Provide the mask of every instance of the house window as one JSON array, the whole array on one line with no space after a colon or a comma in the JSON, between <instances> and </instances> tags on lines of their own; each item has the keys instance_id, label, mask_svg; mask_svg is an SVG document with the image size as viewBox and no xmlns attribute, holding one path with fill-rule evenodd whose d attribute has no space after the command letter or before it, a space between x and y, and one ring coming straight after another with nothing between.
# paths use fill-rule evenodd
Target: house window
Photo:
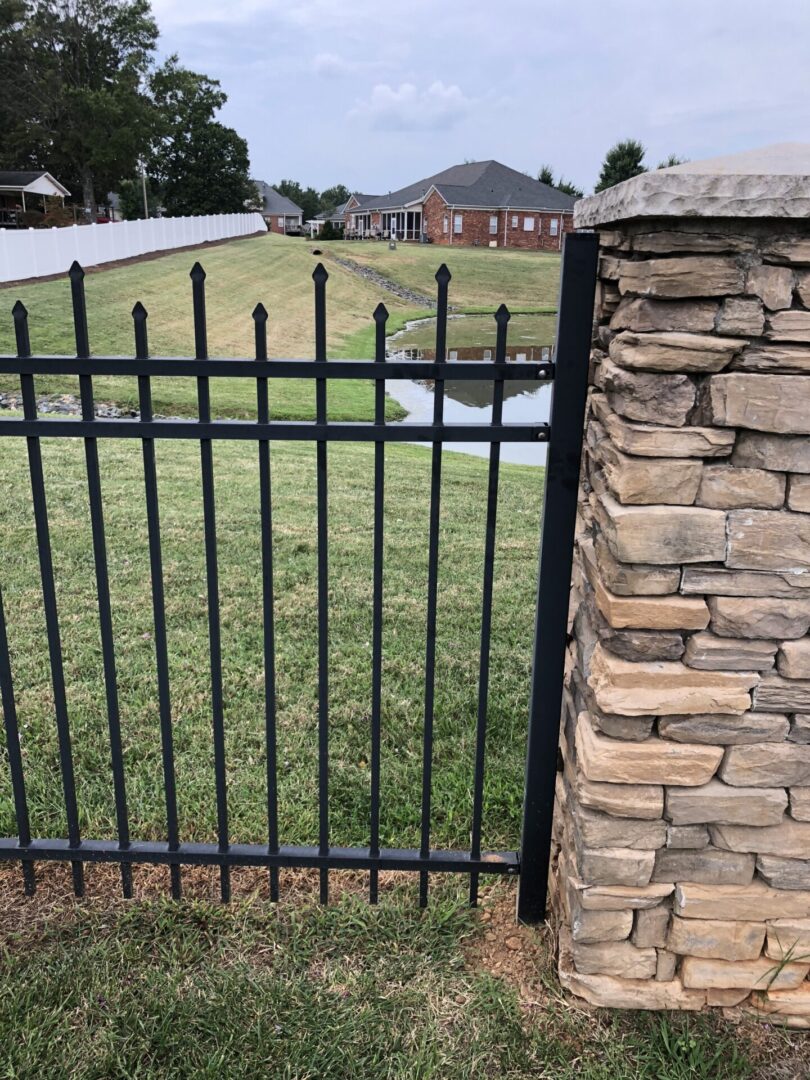
<instances>
[{"instance_id":1,"label":"house window","mask_svg":"<svg viewBox=\"0 0 810 1080\"><path fill-rule=\"evenodd\" d=\"M284 226L284 218L285 217L281 216L277 218L277 223L278 227L283 228Z\"/></svg>"},{"instance_id":2,"label":"house window","mask_svg":"<svg viewBox=\"0 0 810 1080\"><path fill-rule=\"evenodd\" d=\"M448 357L449 361L458 361L458 350L449 350Z\"/></svg>"},{"instance_id":3,"label":"house window","mask_svg":"<svg viewBox=\"0 0 810 1080\"><path fill-rule=\"evenodd\" d=\"M447 215L444 215L443 220L443 233L447 234L449 230L449 220Z\"/></svg>"},{"instance_id":4,"label":"house window","mask_svg":"<svg viewBox=\"0 0 810 1080\"><path fill-rule=\"evenodd\" d=\"M550 218L550 236L558 236L558 218Z\"/></svg>"},{"instance_id":5,"label":"house window","mask_svg":"<svg viewBox=\"0 0 810 1080\"><path fill-rule=\"evenodd\" d=\"M511 219L511 227L514 229L518 228L518 224L519 220L517 215L513 215Z\"/></svg>"},{"instance_id":6,"label":"house window","mask_svg":"<svg viewBox=\"0 0 810 1080\"><path fill-rule=\"evenodd\" d=\"M489 231L490 235L496 235L498 230L498 220L497 215L490 215L489 222Z\"/></svg>"},{"instance_id":7,"label":"house window","mask_svg":"<svg viewBox=\"0 0 810 1080\"><path fill-rule=\"evenodd\" d=\"M533 231L535 223L534 217L524 217L523 224L523 229L528 232Z\"/></svg>"},{"instance_id":8,"label":"house window","mask_svg":"<svg viewBox=\"0 0 810 1080\"><path fill-rule=\"evenodd\" d=\"M485 349L483 353L483 361L492 361L492 351L489 349Z\"/></svg>"},{"instance_id":9,"label":"house window","mask_svg":"<svg viewBox=\"0 0 810 1080\"><path fill-rule=\"evenodd\" d=\"M453 232L457 235L462 233L462 223L463 219L461 214L455 213L453 220Z\"/></svg>"}]
</instances>

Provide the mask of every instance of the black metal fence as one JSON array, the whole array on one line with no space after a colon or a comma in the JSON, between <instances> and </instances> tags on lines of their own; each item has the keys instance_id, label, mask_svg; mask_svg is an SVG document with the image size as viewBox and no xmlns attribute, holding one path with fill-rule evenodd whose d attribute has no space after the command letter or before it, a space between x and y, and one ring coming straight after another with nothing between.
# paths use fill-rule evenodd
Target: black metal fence
<instances>
[{"instance_id":1,"label":"black metal fence","mask_svg":"<svg viewBox=\"0 0 810 1080\"><path fill-rule=\"evenodd\" d=\"M266 309L255 308L255 360L216 360L207 356L204 271L197 263L191 272L195 345L194 359L154 358L149 355L146 311L139 302L133 310L135 358L90 357L82 267L70 269L76 357L33 356L25 307L18 301L13 310L18 355L0 357L0 373L20 376L24 416L0 418L0 437L26 438L46 625L67 833L64 838L39 838L31 834L5 617L0 592L0 687L18 836L0 839L0 859L21 861L26 893L36 890L35 863L41 860L69 861L76 895L84 893L84 862L120 863L123 895L131 896L133 863L169 864L173 897L181 897L181 865L218 865L223 900L229 899L231 866L267 867L272 900L279 898L279 867L318 868L322 903L328 900L330 868L369 870L371 903L377 902L379 870L418 871L420 904L426 905L431 871L470 874L470 900L476 903L479 874L520 874L518 915L527 922L544 918L571 565L597 253L595 234L571 234L565 240L555 362L506 364L508 310L502 305L496 314L497 342L494 363L445 362L449 271L439 268L435 363L385 361L386 308L377 306L375 362L329 361L326 355L326 270L319 264L313 274L315 298L315 361L267 360ZM521 852L481 852L493 579L501 443L548 442ZM465 852L430 847L440 510L443 442L489 442L490 446L484 561L480 663L470 846ZM426 440L432 444L430 500L420 847L416 849L380 848L381 693L383 664L383 514L385 442ZM334 440L375 442L374 494L369 847L333 847L330 832L328 539L327 535L328 444ZM315 440L317 449L318 761L318 844L310 847L283 845L278 823L272 514L270 440ZM257 443L260 486L267 817L267 844L233 843L230 835L224 728L213 441L225 439ZM217 843L183 843L178 821L155 439L199 440L201 457L217 827ZM141 439L147 518L167 840L144 841L131 837L119 713L116 663L97 439ZM117 831L115 842L81 836L40 438L84 439ZM430 424L385 423L385 379L434 379L434 414ZM505 380L553 380L551 422L509 424L501 419ZM444 379L492 381L493 407L490 423L444 422ZM373 379L376 409L373 422L327 421L327 385L333 379ZM270 419L268 382L279 377L316 381L315 421L293 422ZM208 379L219 376L256 381L257 420L212 420ZM135 419L99 419L95 413L93 377L124 374L138 379L140 413ZM81 419L38 419L34 375L79 376ZM184 375L197 379L198 420L154 418L151 379Z\"/></svg>"}]
</instances>

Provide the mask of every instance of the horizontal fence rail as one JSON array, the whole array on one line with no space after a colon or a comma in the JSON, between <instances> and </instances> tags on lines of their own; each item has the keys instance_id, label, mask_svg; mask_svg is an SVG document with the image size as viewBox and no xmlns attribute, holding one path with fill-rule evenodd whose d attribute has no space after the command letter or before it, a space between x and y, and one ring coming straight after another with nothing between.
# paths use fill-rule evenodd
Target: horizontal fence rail
<instances>
[{"instance_id":1,"label":"horizontal fence rail","mask_svg":"<svg viewBox=\"0 0 810 1080\"><path fill-rule=\"evenodd\" d=\"M370 901L377 903L379 871L400 870L418 873L420 905L427 904L430 871L469 874L471 902L476 904L480 874L519 874L523 854L482 851L491 622L501 443L551 441L549 468L558 457L565 461L565 498L555 504L547 489L545 514L555 531L542 550L562 547L562 572L568 581L587 364L587 336L576 339L576 364L558 354L554 363L507 363L506 352L509 311L502 304L495 316L497 339L495 363L446 362L447 303L450 274L443 265L436 275L438 292L435 362L387 362L385 352L386 308L376 308L374 361L326 361L326 271L320 263L314 272L315 360L267 360L266 308L254 309L255 359L222 360L208 358L204 271L198 263L191 271L195 357L174 359L149 357L146 309L138 302L133 310L134 358L94 357L90 351L82 269L76 262L70 269L76 356L33 355L26 308L18 301L13 310L17 355L0 357L0 373L20 377L24 416L0 416L0 436L26 439L64 801L66 837L32 837L5 615L0 580L0 691L18 836L0 839L0 859L21 862L25 892L34 892L37 860L70 862L76 895L83 895L85 862L119 863L123 896L132 896L134 863L169 865L173 897L182 895L181 866L219 866L221 899L230 899L232 866L265 867L272 900L279 899L279 868L306 867L319 870L321 901L328 902L330 869L368 870ZM447 442L489 443L482 616L469 851L437 850L430 845L443 444ZM431 444L431 465L420 833L418 850L380 846L383 644L385 443L423 440ZM330 805L328 447L334 441L374 442L374 480L370 745L370 810L368 847L335 846L329 816ZM313 847L285 845L279 833L276 717L275 618L271 441L310 441L316 444L318 665L317 726L318 836ZM260 488L261 592L267 823L267 844L239 844L231 835L227 773L213 444L218 439L256 442ZM216 842L184 843L178 806L156 451L156 439L199 440L203 520ZM116 647L112 623L98 439L141 439L165 814L165 841L146 842L131 834L118 702ZM88 839L79 831L81 791L76 788L40 439L81 438L84 442L117 840ZM560 382L566 412L552 411L551 422L511 424L503 421L504 383L514 379ZM535 649L530 742L536 753L542 682L561 684L566 614L558 594L543 623L556 648ZM385 379L434 379L434 410L432 423L385 422ZM448 378L492 382L494 408L489 422L445 423L444 382ZM374 420L350 423L327 420L327 390L331 379L370 379L375 389ZM125 419L97 419L94 401L94 377L130 374L138 383L139 415ZM82 416L74 420L38 417L36 375L78 376ZM152 379L182 376L197 380L197 419L155 419L152 404ZM211 409L210 378L253 379L256 390L256 420L213 419ZM270 419L272 379L315 380L315 419L295 422ZM567 244L581 242L562 277L578 298L577 319L593 297L595 238L574 236ZM560 704L553 687L542 719L544 752L557 742L551 717ZM533 919L545 904L545 883L534 880L526 908ZM539 608L554 567L541 562ZM552 824L546 811L542 822L532 821L533 839ZM558 429L568 428L555 450Z\"/></svg>"}]
</instances>

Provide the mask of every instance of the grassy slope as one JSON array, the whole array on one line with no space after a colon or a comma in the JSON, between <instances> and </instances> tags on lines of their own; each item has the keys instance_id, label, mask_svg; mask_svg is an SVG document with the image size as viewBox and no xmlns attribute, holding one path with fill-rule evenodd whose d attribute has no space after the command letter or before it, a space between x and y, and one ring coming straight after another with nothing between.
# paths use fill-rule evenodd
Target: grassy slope
<instances>
[{"instance_id":1,"label":"grassy slope","mask_svg":"<svg viewBox=\"0 0 810 1080\"><path fill-rule=\"evenodd\" d=\"M207 316L210 356L252 356L253 346L252 309L260 300L269 311L268 350L270 357L309 357L314 349L312 270L317 262L307 241L263 235L198 252L207 273ZM117 355L132 354L131 308L139 299L149 311L150 348L154 355L189 355L194 348L189 273L196 253L184 252L120 268L89 274L85 283L92 350ZM386 244L324 245L325 260L330 276L327 288L327 344L331 356L370 358L373 354L373 310L382 299L391 314L391 329L404 325L405 318L424 313L342 267L327 255L347 249L354 260L372 262L383 274L426 293L436 289L432 276L445 253L434 248L407 247L390 253ZM459 249L450 260L455 277L450 289L453 303L492 310L503 300L513 306L556 298L559 261L555 256ZM28 307L33 350L39 353L71 353L73 345L69 282L64 280L0 289L0 353L15 349L10 310L18 298ZM342 382L329 387L329 416L334 419L361 419L373 416L373 389L366 383ZM274 416L281 419L310 418L314 410L314 389L302 381L275 381L273 385ZM211 381L212 406L216 416L255 416L255 388L242 382ZM155 411L194 416L197 390L192 380L154 380ZM138 407L135 379L111 378L97 381L97 400L112 400L132 408ZM38 378L39 392L78 392L73 380ZM0 377L0 390L17 390L17 380ZM400 406L389 400L388 415L392 419L402 416Z\"/></svg>"}]
</instances>

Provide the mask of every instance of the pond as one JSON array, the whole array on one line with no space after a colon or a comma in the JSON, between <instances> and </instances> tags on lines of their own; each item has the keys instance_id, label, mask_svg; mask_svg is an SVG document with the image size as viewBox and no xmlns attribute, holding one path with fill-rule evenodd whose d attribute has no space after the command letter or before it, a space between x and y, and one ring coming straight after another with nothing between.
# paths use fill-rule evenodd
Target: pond
<instances>
[{"instance_id":1,"label":"pond","mask_svg":"<svg viewBox=\"0 0 810 1080\"><path fill-rule=\"evenodd\" d=\"M452 315L447 319L447 361L494 360L496 325L492 315ZM556 314L544 315L516 315L510 320L507 339L507 360L514 363L550 360L556 325ZM447 422L485 423L491 419L493 384L487 381L475 382L446 379L444 417ZM538 387L536 380L511 380L504 383L503 419L505 423L543 421L548 420L551 390L548 383ZM416 319L386 341L388 359L431 361L435 359L436 319ZM432 382L389 380L386 384L387 392L407 410L406 422L430 422L433 416L434 396ZM545 444L502 443L501 460L515 463L541 465L546 461ZM490 443L446 443L445 448L484 457L489 457Z\"/></svg>"}]
</instances>

